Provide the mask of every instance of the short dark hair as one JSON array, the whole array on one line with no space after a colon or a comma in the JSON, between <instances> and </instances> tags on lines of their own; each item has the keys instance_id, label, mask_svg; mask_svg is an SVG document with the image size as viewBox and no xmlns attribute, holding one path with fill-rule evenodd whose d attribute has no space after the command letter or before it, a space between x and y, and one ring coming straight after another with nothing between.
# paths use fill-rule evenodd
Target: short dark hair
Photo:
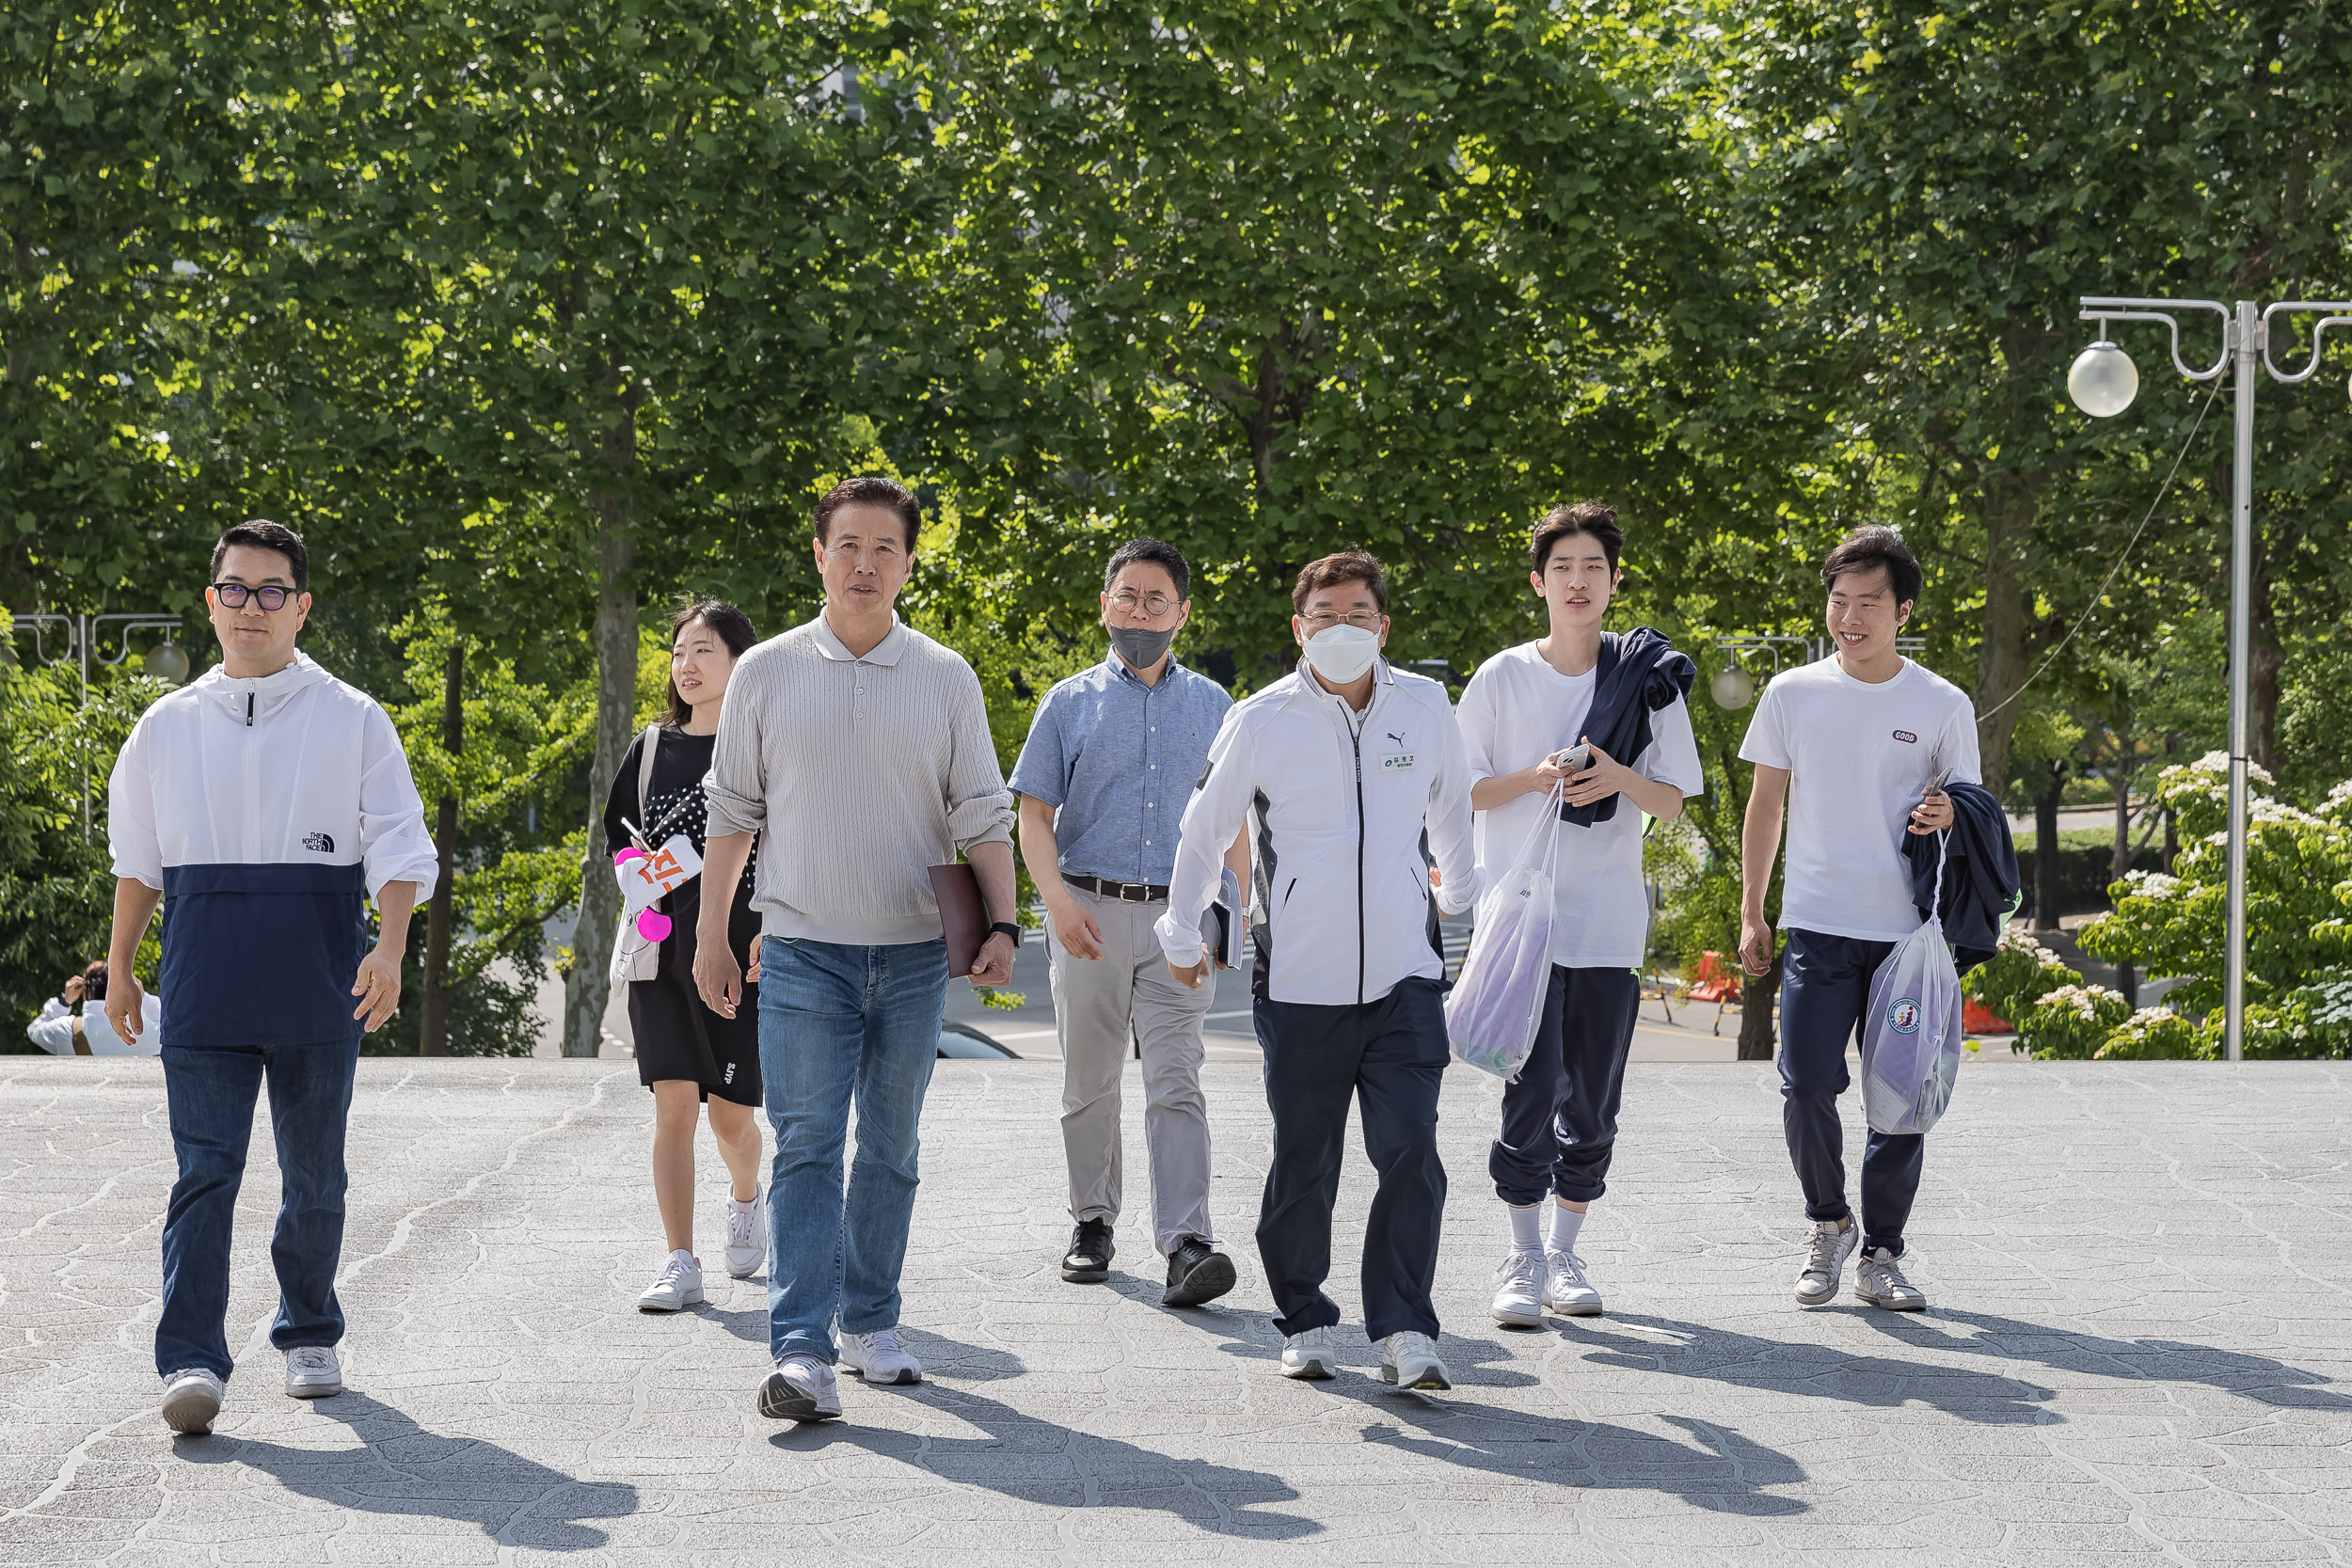
<instances>
[{"instance_id":1,"label":"short dark hair","mask_svg":"<svg viewBox=\"0 0 2352 1568\"><path fill-rule=\"evenodd\" d=\"M700 598L681 602L672 616L669 641L674 651L679 635L690 626L699 622L708 626L738 659L757 641L757 634L746 612L728 602L714 598ZM681 730L692 716L692 705L684 702L672 677L667 687L668 710L663 721L666 727Z\"/></svg>"},{"instance_id":2,"label":"short dark hair","mask_svg":"<svg viewBox=\"0 0 2352 1568\"><path fill-rule=\"evenodd\" d=\"M878 476L861 476L839 482L817 502L813 514L816 539L821 543L827 539L832 519L841 509L852 505L881 506L897 514L904 529L906 548L911 558L915 549L922 521L921 505L907 489L893 480Z\"/></svg>"},{"instance_id":3,"label":"short dark hair","mask_svg":"<svg viewBox=\"0 0 2352 1568\"><path fill-rule=\"evenodd\" d=\"M1917 604L1923 586L1923 572L1897 529L1883 525L1867 525L1853 530L1829 552L1820 572L1824 590L1832 589L1837 577L1851 572L1865 572L1883 567L1898 603Z\"/></svg>"},{"instance_id":4,"label":"short dark hair","mask_svg":"<svg viewBox=\"0 0 2352 1568\"><path fill-rule=\"evenodd\" d=\"M84 983L84 1000L105 1001L109 970L105 959L91 960L82 972L81 976Z\"/></svg>"},{"instance_id":5,"label":"short dark hair","mask_svg":"<svg viewBox=\"0 0 2352 1568\"><path fill-rule=\"evenodd\" d=\"M1599 544L1613 571L1618 568L1624 536L1613 509L1597 500L1588 500L1549 510L1534 529L1531 545L1532 568L1539 575L1547 570L1549 554L1560 540L1579 534L1589 535Z\"/></svg>"},{"instance_id":6,"label":"short dark hair","mask_svg":"<svg viewBox=\"0 0 2352 1568\"><path fill-rule=\"evenodd\" d=\"M233 546L256 547L279 553L289 560L294 588L298 593L308 592L308 555L304 541L294 531L281 524L264 519L252 519L231 527L220 535L212 556L208 581L218 580L226 554Z\"/></svg>"},{"instance_id":7,"label":"short dark hair","mask_svg":"<svg viewBox=\"0 0 2352 1568\"><path fill-rule=\"evenodd\" d=\"M1294 589L1294 612L1303 614L1306 602L1315 593L1355 581L1366 583L1381 613L1386 614L1387 594L1384 566L1376 558L1362 550L1346 550L1327 555L1307 564L1300 572Z\"/></svg>"},{"instance_id":8,"label":"short dark hair","mask_svg":"<svg viewBox=\"0 0 2352 1568\"><path fill-rule=\"evenodd\" d=\"M1123 544L1110 557L1104 568L1104 591L1107 594L1120 570L1133 562L1148 562L1161 565L1170 577L1180 602L1189 597L1189 568L1184 557L1175 546L1151 537L1139 537Z\"/></svg>"}]
</instances>

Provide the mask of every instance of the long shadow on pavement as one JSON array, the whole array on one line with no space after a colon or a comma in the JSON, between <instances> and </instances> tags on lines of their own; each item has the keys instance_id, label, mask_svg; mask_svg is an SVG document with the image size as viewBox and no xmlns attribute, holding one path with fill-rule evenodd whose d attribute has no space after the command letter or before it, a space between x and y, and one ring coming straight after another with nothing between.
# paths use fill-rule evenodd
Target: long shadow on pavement
<instances>
[{"instance_id":1,"label":"long shadow on pavement","mask_svg":"<svg viewBox=\"0 0 2352 1568\"><path fill-rule=\"evenodd\" d=\"M1159 1510L1216 1533L1273 1540L1296 1540L1324 1528L1313 1519L1263 1509L1263 1504L1297 1500L1298 1491L1276 1475L1161 1454L1124 1441L1083 1433L964 1390L934 1386L924 1402L982 1429L983 1437L936 1436L831 1423L798 1426L774 1434L771 1445L787 1451L814 1452L844 1445L899 1461L953 1484L977 1487L1047 1507L1111 1506Z\"/></svg>"},{"instance_id":2,"label":"long shadow on pavement","mask_svg":"<svg viewBox=\"0 0 2352 1568\"><path fill-rule=\"evenodd\" d=\"M501 1544L549 1550L584 1550L606 1545L609 1534L580 1521L628 1516L639 1507L637 1487L624 1482L586 1482L483 1440L431 1433L397 1409L357 1392L314 1402L311 1410L349 1426L362 1447L326 1451L228 1435L181 1441L174 1450L184 1463L239 1464L273 1476L293 1492L337 1506L374 1513L438 1518L472 1523Z\"/></svg>"},{"instance_id":3,"label":"long shadow on pavement","mask_svg":"<svg viewBox=\"0 0 2352 1568\"><path fill-rule=\"evenodd\" d=\"M2054 1370L2106 1375L2129 1381L2204 1385L2275 1407L2336 1411L2352 1410L2352 1397L2332 1390L2333 1379L2269 1357L2169 1339L2121 1339L1965 1310L1938 1308L1931 1317L1874 1313L1867 1321L1876 1329L1915 1348L1959 1352L2036 1362ZM1938 1327L1947 1322L1966 1324L1980 1331L1975 1336L1950 1334Z\"/></svg>"},{"instance_id":4,"label":"long shadow on pavement","mask_svg":"<svg viewBox=\"0 0 2352 1568\"><path fill-rule=\"evenodd\" d=\"M1969 1368L1856 1353L1830 1345L1794 1343L1661 1317L1616 1313L1606 1319L1575 1320L1559 1333L1567 1342L1596 1347L1585 1359L1599 1364L1886 1409L1915 1402L1968 1421L1985 1424L2043 1424L2065 1418L2050 1407L2056 1392L2016 1377ZM2352 1399L2313 1386L2328 1379L2268 1358L2162 1340L2122 1341L1999 1318L1939 1308L1928 1319L1856 1308L1864 1323L1915 1349L1962 1352L2138 1381L2202 1383L2273 1405L2352 1410ZM1967 1323L1985 1330L1980 1338L1939 1331L1938 1322ZM1650 1329L1655 1337L1621 1331L1614 1324Z\"/></svg>"}]
</instances>

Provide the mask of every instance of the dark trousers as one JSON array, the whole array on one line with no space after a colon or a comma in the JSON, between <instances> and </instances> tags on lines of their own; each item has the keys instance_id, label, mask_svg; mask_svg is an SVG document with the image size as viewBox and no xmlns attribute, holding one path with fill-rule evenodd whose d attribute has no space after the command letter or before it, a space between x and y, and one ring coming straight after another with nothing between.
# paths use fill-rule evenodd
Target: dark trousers
<instances>
[{"instance_id":1,"label":"dark trousers","mask_svg":"<svg viewBox=\"0 0 2352 1568\"><path fill-rule=\"evenodd\" d=\"M282 1296L270 1338L276 1347L333 1346L342 1338L344 1323L334 1288L345 1219L345 1132L359 1049L354 1041L288 1046L163 1048L168 1117L179 1169L162 1230L162 1303L154 1347L159 1374L200 1368L227 1380L233 1367L225 1334L233 1221L260 1090L266 1078L283 1189L270 1252Z\"/></svg>"},{"instance_id":2,"label":"dark trousers","mask_svg":"<svg viewBox=\"0 0 2352 1568\"><path fill-rule=\"evenodd\" d=\"M1850 1085L1845 1053L1864 1020L1872 975L1897 944L1794 929L1784 932L1779 1065L1783 1083L1785 1132L1792 1162L1806 1199L1805 1213L1814 1221L1844 1219L1851 1212L1846 1196L1842 1126L1836 1101ZM1866 1138L1861 1178L1863 1248L1866 1254L1883 1247L1899 1258L1903 1250L1902 1233L1920 1181L1924 1135L1871 1132Z\"/></svg>"},{"instance_id":3,"label":"dark trousers","mask_svg":"<svg viewBox=\"0 0 2352 1568\"><path fill-rule=\"evenodd\" d=\"M1400 1331L1439 1332L1431 1296L1447 1181L1435 1141L1440 1080L1450 1057L1438 981L1407 977L1379 1001L1342 1006L1256 1000L1253 1011L1273 1127L1273 1151L1256 1232L1261 1259L1278 1312L1274 1323L1286 1336L1338 1323L1340 1309L1321 1289L1330 1265L1330 1237L1351 1096L1359 1107L1366 1153L1379 1177L1362 1245L1361 1290L1367 1335L1375 1342Z\"/></svg>"},{"instance_id":4,"label":"dark trousers","mask_svg":"<svg viewBox=\"0 0 2352 1568\"><path fill-rule=\"evenodd\" d=\"M1538 1034L1527 1062L1503 1089L1501 1131L1489 1152L1489 1173L1502 1200L1517 1207L1538 1203L1549 1191L1571 1202L1589 1202L1602 1196L1612 1158L1625 1068L1639 1008L1639 979L1630 970L1552 966Z\"/></svg>"}]
</instances>

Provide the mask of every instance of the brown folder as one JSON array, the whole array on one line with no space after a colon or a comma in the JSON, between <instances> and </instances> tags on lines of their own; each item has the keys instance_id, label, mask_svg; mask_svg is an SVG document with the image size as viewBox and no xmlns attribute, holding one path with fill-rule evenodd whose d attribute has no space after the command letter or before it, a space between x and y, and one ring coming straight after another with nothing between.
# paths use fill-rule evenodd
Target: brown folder
<instances>
[{"instance_id":1,"label":"brown folder","mask_svg":"<svg viewBox=\"0 0 2352 1568\"><path fill-rule=\"evenodd\" d=\"M970 974L978 951L988 933L988 926L975 872L969 863L933 865L928 868L941 919L951 978Z\"/></svg>"}]
</instances>

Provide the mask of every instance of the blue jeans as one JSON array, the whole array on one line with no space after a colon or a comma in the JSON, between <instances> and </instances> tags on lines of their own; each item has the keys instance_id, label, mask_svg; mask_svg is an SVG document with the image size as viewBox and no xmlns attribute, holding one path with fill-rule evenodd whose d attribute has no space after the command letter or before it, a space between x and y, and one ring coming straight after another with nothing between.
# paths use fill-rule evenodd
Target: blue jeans
<instances>
[{"instance_id":1,"label":"blue jeans","mask_svg":"<svg viewBox=\"0 0 2352 1568\"><path fill-rule=\"evenodd\" d=\"M834 1319L844 1332L866 1334L898 1323L898 1286L918 1177L919 1118L937 1052L949 969L942 942L866 946L770 937L763 939L758 1006L760 1061L768 1116L775 1135L771 1191L770 1337L772 1356L807 1353L831 1365L835 1359ZM851 1101L857 1110L857 1145L845 1190L843 1157Z\"/></svg>"},{"instance_id":2,"label":"blue jeans","mask_svg":"<svg viewBox=\"0 0 2352 1568\"><path fill-rule=\"evenodd\" d=\"M162 1231L162 1303L154 1347L159 1374L200 1368L227 1380L233 1367L225 1334L232 1228L260 1088L266 1077L283 1189L270 1252L282 1295L270 1338L278 1349L338 1344L345 1324L334 1289L345 1218L345 1133L359 1045L349 1042L276 1046L163 1048L169 1126L179 1167Z\"/></svg>"}]
</instances>

